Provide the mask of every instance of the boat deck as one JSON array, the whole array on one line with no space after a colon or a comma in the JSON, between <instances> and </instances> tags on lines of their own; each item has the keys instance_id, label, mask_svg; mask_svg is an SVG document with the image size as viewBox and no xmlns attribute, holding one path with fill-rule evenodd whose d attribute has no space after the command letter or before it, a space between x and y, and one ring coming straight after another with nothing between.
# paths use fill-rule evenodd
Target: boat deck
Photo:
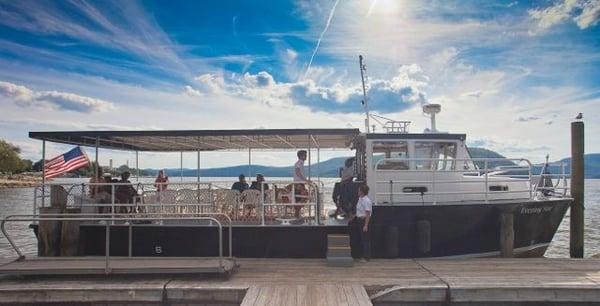
<instances>
[{"instance_id":1,"label":"boat deck","mask_svg":"<svg viewBox=\"0 0 600 306\"><path fill-rule=\"evenodd\" d=\"M104 277L82 276L6 278L0 279L0 304L35 303L53 302L58 303L76 303L86 305L104 305L112 303L143 305L179 305L202 304L254 305L367 305L417 304L422 305L486 305L490 304L519 305L525 303L562 304L585 303L585 305L600 305L600 260L588 259L579 260L535 258L531 259L425 259L373 260L368 263L357 263L352 267L328 267L324 259L237 259L240 266L228 279L193 274L181 275L127 275Z\"/></svg>"}]
</instances>

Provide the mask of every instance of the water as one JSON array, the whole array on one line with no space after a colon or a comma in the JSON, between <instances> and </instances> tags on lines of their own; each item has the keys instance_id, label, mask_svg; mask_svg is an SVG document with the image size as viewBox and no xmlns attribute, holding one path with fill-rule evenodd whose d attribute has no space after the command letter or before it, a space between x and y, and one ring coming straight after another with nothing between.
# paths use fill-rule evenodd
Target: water
<instances>
[{"instance_id":1,"label":"water","mask_svg":"<svg viewBox=\"0 0 600 306\"><path fill-rule=\"evenodd\" d=\"M596 254L600 254L600 179L586 179L585 184L585 257L590 257ZM33 188L14 188L12 189L0 189L0 217L17 214L31 214L33 205ZM13 239L25 254L37 254L37 240L28 226L30 222L11 223L6 223L6 228ZM569 212L567 212L546 254L547 257L564 258L569 257ZM325 184L325 207L333 207L331 200L332 185L337 179L331 178L321 179ZM8 257L17 255L3 236L0 240L0 257ZM226 182L223 185L229 185L233 182L233 178L205 178L201 180ZM142 178L140 182L152 182L154 178ZM171 183L176 183L180 178L171 178ZM184 178L184 181L195 181L195 178ZM81 180L72 179L67 182L81 182Z\"/></svg>"}]
</instances>

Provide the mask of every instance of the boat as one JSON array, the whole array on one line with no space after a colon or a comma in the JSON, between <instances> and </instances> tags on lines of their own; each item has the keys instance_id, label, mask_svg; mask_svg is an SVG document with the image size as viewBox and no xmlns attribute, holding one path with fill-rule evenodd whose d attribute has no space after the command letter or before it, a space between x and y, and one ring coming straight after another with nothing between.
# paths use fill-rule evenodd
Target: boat
<instances>
[{"instance_id":1,"label":"boat","mask_svg":"<svg viewBox=\"0 0 600 306\"><path fill-rule=\"evenodd\" d=\"M514 255L522 257L540 257L545 253L572 200L568 195L566 183L538 186L539 174L533 173L533 164L525 158L501 159L527 171L518 177L506 175L492 168L500 159L470 157L466 142L466 135L440 132L435 127L435 116L440 110L439 105L425 105L423 111L432 117L432 126L421 133L409 133L409 122L386 121L381 132L362 132L358 129L291 129L84 131L30 132L29 137L42 141L43 149L48 142L95 148L97 161L99 149L136 151L136 166L139 152L196 152L198 156L198 176L196 181L186 182L171 181L166 190L158 190L155 183L131 182L136 191L135 199L129 203L120 203L116 194L123 183L87 183L67 184L48 181L35 188L33 215L38 215L54 206L52 191L62 190L63 198L61 212L70 209L87 217L79 222L75 249L78 255L104 255L109 247L111 256L216 256L220 248L236 257L269 258L326 258L329 235L343 235L348 233L347 219L333 217L325 211L325 190L330 190L319 177L311 176L311 156L320 159L320 150L345 149L354 151L352 185L367 184L371 189L369 196L373 202L371 227L372 253L373 258L487 257L500 255L501 216L508 213L513 217ZM261 188L239 192L223 182L206 181L200 177L200 155L207 151L247 151L250 157L255 151L288 150L293 154L300 149L309 151L309 182L295 182L291 179L262 182ZM90 195L90 190L99 187L108 188L108 196L100 200ZM43 246L39 222L31 225ZM306 191L301 195L293 189L303 183ZM210 216L215 219L193 220L193 216ZM552 174L557 181L567 177Z\"/></svg>"}]
</instances>

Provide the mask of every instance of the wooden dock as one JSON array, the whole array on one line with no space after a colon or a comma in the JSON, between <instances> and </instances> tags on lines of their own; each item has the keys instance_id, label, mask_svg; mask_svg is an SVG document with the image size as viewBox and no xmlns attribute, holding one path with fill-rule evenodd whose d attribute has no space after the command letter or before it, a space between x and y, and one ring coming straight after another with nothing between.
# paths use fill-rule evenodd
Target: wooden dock
<instances>
[{"instance_id":1,"label":"wooden dock","mask_svg":"<svg viewBox=\"0 0 600 306\"><path fill-rule=\"evenodd\" d=\"M4 278L0 279L0 304L13 305L20 303L76 303L80 305L105 305L113 303L124 305L296 305L434 305L486 305L492 303L506 305L519 305L527 303L566 305L577 303L588 305L600 305L600 260L594 259L464 259L374 260L366 264L357 263L352 267L328 267L324 259L237 259L240 266L228 279L189 274L130 276L83 276Z\"/></svg>"}]
</instances>

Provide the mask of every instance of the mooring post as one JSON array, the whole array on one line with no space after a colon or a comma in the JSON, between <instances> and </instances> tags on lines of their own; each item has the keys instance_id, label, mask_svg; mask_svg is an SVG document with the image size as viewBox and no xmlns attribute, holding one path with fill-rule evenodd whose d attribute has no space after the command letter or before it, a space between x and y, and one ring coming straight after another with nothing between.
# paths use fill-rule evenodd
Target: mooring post
<instances>
[{"instance_id":1,"label":"mooring post","mask_svg":"<svg viewBox=\"0 0 600 306\"><path fill-rule=\"evenodd\" d=\"M500 215L500 253L501 257L506 258L512 258L514 255L514 215L512 211L503 211Z\"/></svg>"},{"instance_id":2,"label":"mooring post","mask_svg":"<svg viewBox=\"0 0 600 306\"><path fill-rule=\"evenodd\" d=\"M583 258L584 252L584 123L581 121L571 122L571 196L574 198L570 208L570 258Z\"/></svg>"}]
</instances>

